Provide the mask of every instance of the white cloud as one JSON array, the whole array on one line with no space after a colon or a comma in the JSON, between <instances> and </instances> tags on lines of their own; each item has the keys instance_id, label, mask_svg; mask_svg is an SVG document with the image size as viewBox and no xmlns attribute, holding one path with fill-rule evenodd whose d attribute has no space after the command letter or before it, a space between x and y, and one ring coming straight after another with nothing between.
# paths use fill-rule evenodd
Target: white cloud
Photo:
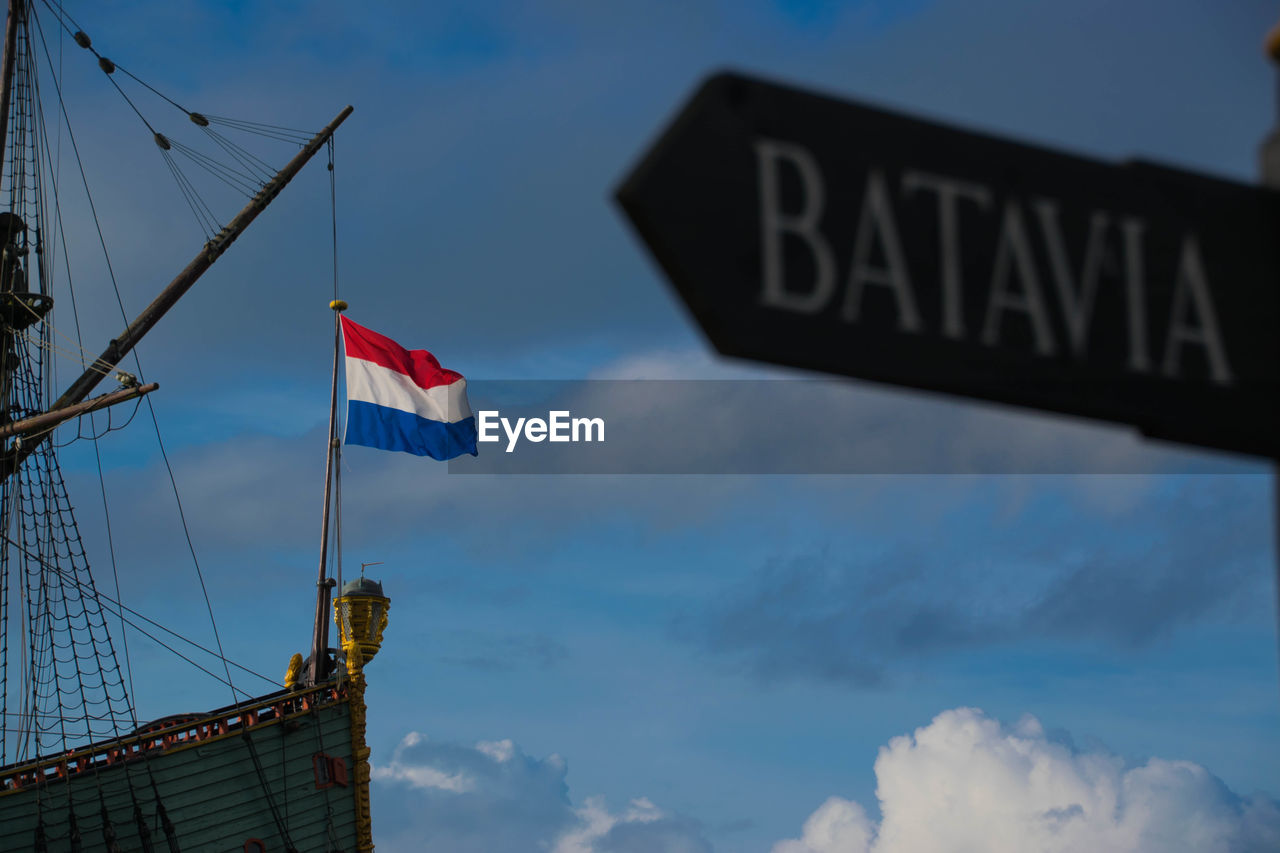
<instances>
[{"instance_id":1,"label":"white cloud","mask_svg":"<svg viewBox=\"0 0 1280 853\"><path fill-rule=\"evenodd\" d=\"M648 798L633 799L626 813L616 815L609 812L602 797L590 797L575 813L580 823L563 834L556 843L553 853L592 853L600 839L604 838L620 823L652 823L665 817Z\"/></svg>"},{"instance_id":2,"label":"white cloud","mask_svg":"<svg viewBox=\"0 0 1280 853\"><path fill-rule=\"evenodd\" d=\"M378 768L373 778L385 781L403 781L416 788L434 788L447 791L462 792L473 790L475 786L474 780L462 773L447 774L433 768L413 767L402 767L394 764L386 768Z\"/></svg>"},{"instance_id":3,"label":"white cloud","mask_svg":"<svg viewBox=\"0 0 1280 853\"><path fill-rule=\"evenodd\" d=\"M620 813L611 812L602 797L590 797L578 808L570 800L566 783L567 765L558 754L540 760L527 755L510 739L477 742L474 747L433 741L413 731L398 744L389 763L374 767L377 848L384 853L417 853L434 851L528 853L709 853L710 849L695 821L666 813L645 797L633 799Z\"/></svg>"},{"instance_id":4,"label":"white cloud","mask_svg":"<svg viewBox=\"0 0 1280 853\"><path fill-rule=\"evenodd\" d=\"M510 761L514 755L514 745L512 740L508 739L497 741L482 741L477 743L476 749L498 763L504 763Z\"/></svg>"},{"instance_id":5,"label":"white cloud","mask_svg":"<svg viewBox=\"0 0 1280 853\"><path fill-rule=\"evenodd\" d=\"M389 782L403 782L414 788L425 789L436 789L458 793L475 790L475 779L465 771L457 770L450 772L431 766L417 764L410 760L402 760L406 752L426 742L426 736L414 731L405 736L395 751L391 762L388 766L373 767L371 777L375 780ZM493 745L480 743L481 748Z\"/></svg>"},{"instance_id":6,"label":"white cloud","mask_svg":"<svg viewBox=\"0 0 1280 853\"><path fill-rule=\"evenodd\" d=\"M1104 753L1079 753L1048 738L1036 719L1029 717L1007 728L976 709L961 708L944 712L913 734L894 738L880 750L875 766L882 819L877 825L858 803L832 796L804 824L802 838L776 843L772 853L947 853L965 851L992 853L1093 853L1100 850L1116 853L1249 853L1280 849L1280 805L1264 796L1239 797L1197 763L1152 759L1140 766L1127 768L1120 758Z\"/></svg>"},{"instance_id":7,"label":"white cloud","mask_svg":"<svg viewBox=\"0 0 1280 853\"><path fill-rule=\"evenodd\" d=\"M804 822L802 839L782 841L773 846L773 853L840 853L869 850L874 837L875 828L862 806L856 802L832 796Z\"/></svg>"}]
</instances>

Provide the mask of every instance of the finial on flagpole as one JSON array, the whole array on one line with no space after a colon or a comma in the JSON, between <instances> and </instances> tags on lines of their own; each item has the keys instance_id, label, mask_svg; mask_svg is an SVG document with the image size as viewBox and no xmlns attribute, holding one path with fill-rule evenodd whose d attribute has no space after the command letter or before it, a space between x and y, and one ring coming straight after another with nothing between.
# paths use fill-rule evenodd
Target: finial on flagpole
<instances>
[{"instance_id":1,"label":"finial on flagpole","mask_svg":"<svg viewBox=\"0 0 1280 853\"><path fill-rule=\"evenodd\" d=\"M339 299L334 299L329 303L329 307L336 312L340 312L344 311L349 307L346 301Z\"/></svg>"}]
</instances>

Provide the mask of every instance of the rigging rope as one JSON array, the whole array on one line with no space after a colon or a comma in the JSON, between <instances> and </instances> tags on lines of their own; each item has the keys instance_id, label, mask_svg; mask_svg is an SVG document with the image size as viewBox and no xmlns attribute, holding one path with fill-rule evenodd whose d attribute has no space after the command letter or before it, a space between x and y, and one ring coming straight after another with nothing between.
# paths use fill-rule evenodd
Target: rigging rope
<instances>
[{"instance_id":1,"label":"rigging rope","mask_svg":"<svg viewBox=\"0 0 1280 853\"><path fill-rule=\"evenodd\" d=\"M270 124L206 115L190 110L137 75L99 53L90 39L67 12L44 0L44 5L52 11L61 27L83 48L92 53L111 84L142 122L159 148L169 170L207 240L221 230L221 224L204 198L169 153L176 150L239 194L251 197L269 181L274 172L266 162L229 138L211 129L210 125L215 124L231 129L301 146L312 136L312 132ZM238 164L240 168L222 162L159 132L139 106L120 85L115 76L118 70L185 116L204 131L209 138Z\"/></svg>"},{"instance_id":2,"label":"rigging rope","mask_svg":"<svg viewBox=\"0 0 1280 853\"><path fill-rule=\"evenodd\" d=\"M181 170L167 151L162 151L162 158L175 180L181 193L186 201L196 219L207 242L211 240L221 226L207 204L194 189L186 175Z\"/></svg>"},{"instance_id":3,"label":"rigging rope","mask_svg":"<svg viewBox=\"0 0 1280 853\"><path fill-rule=\"evenodd\" d=\"M237 695L222 646L203 574L199 566L172 467L165 450L153 404L147 399L148 409L152 419L159 449L169 477L185 536L212 626L216 644L226 672L226 681L232 690L233 701ZM125 311L117 280L103 234L78 148L72 133L60 85L55 82L61 114L68 130L68 136L73 148L110 279L122 319L128 325L128 317ZM132 352L139 379L144 376L136 347ZM50 57L43 35L37 23L37 28L45 48L46 60ZM59 22L66 28L66 23L59 15Z\"/></svg>"},{"instance_id":4,"label":"rigging rope","mask_svg":"<svg viewBox=\"0 0 1280 853\"><path fill-rule=\"evenodd\" d=\"M79 352L59 346L51 341L47 341L40 337L33 337L29 330L20 330L15 333L15 338L21 339L29 345L43 349L52 354L60 355L78 362L84 370L95 372L105 377L117 372L114 368L105 368L97 365L98 357L92 356L76 343L75 345ZM57 331L53 324L46 324L50 331ZM86 356L92 357L93 361L87 361Z\"/></svg>"},{"instance_id":5,"label":"rigging rope","mask_svg":"<svg viewBox=\"0 0 1280 853\"><path fill-rule=\"evenodd\" d=\"M259 757L248 727L241 727L240 730L254 766L257 777L274 823L286 845L286 850L295 850L296 848L290 836L287 826L281 817Z\"/></svg>"},{"instance_id":6,"label":"rigging rope","mask_svg":"<svg viewBox=\"0 0 1280 853\"><path fill-rule=\"evenodd\" d=\"M77 741L119 732L121 717L135 718L99 598L84 595L85 584L76 576L70 589L64 582L65 572L48 568L65 561L92 586L92 580L53 447L43 443L26 467L31 476L24 476L12 455L13 475L6 480L4 507L10 514L12 541L23 541L15 553L23 569L23 608L31 642L23 649L19 755L44 753L57 742L64 748ZM9 185L10 209L26 223L35 241L38 286L43 293L50 271L43 253L43 211L47 203L40 178L41 163L51 161L34 74L36 62L28 29L20 29L22 37L15 55L15 102L11 116ZM42 353L54 351L50 323L42 325L38 341L29 334L22 335L18 364L8 366L7 413L40 411L54 381L53 359L46 370ZM9 547L0 558L5 579L5 635L7 644ZM71 845L79 847L79 833L68 787ZM137 816L141 814L130 767L125 770L126 782ZM80 715L47 713L52 708L80 708ZM43 793L36 791L38 820L43 806ZM54 79L65 118L65 109L55 73ZM0 651L6 658L5 689L7 703L7 652ZM69 716L82 716L80 723L70 723ZM54 233L62 228L59 214Z\"/></svg>"},{"instance_id":7,"label":"rigging rope","mask_svg":"<svg viewBox=\"0 0 1280 853\"><path fill-rule=\"evenodd\" d=\"M291 142L302 145L314 135L314 131L297 129L233 118L208 115L203 116L212 124L219 124L234 129L282 141Z\"/></svg>"},{"instance_id":8,"label":"rigging rope","mask_svg":"<svg viewBox=\"0 0 1280 853\"><path fill-rule=\"evenodd\" d=\"M274 175L274 169L265 161L243 148L234 144L227 137L205 126L204 133L252 174L262 184L268 183Z\"/></svg>"},{"instance_id":9,"label":"rigging rope","mask_svg":"<svg viewBox=\"0 0 1280 853\"><path fill-rule=\"evenodd\" d=\"M54 565L46 564L46 568L64 577L82 591L86 591L100 601L113 605L123 611L221 661L275 686L277 681L233 660L219 656L217 652L123 604L118 600L88 585ZM0 534L7 544L25 552L21 545L6 535ZM137 623L122 616L117 617L137 630L145 632ZM145 635L163 645L161 641L150 634ZM38 561L39 557L28 552L27 555ZM220 681L225 684L228 682L214 675ZM169 646L165 645L166 649L172 650ZM137 717L132 717L135 723Z\"/></svg>"},{"instance_id":10,"label":"rigging rope","mask_svg":"<svg viewBox=\"0 0 1280 853\"><path fill-rule=\"evenodd\" d=\"M169 140L173 149L183 154L230 187L248 198L252 198L270 179L270 175L264 180L257 179L252 175L221 163L215 159L175 140Z\"/></svg>"},{"instance_id":11,"label":"rigging rope","mask_svg":"<svg viewBox=\"0 0 1280 853\"><path fill-rule=\"evenodd\" d=\"M236 701L236 690L231 675L228 660L224 652L203 574L200 568L172 468L165 450L154 408L149 398L144 398L153 422L161 456L168 473L184 534L193 562L213 631L219 659L223 662L226 673L226 683L231 687L233 700Z\"/></svg>"},{"instance_id":12,"label":"rigging rope","mask_svg":"<svg viewBox=\"0 0 1280 853\"><path fill-rule=\"evenodd\" d=\"M62 131L65 123L66 130L70 135L70 123L65 110L58 81L61 77L62 57L62 40L58 40L58 70L52 70L52 60L43 37L43 31L37 19L37 30L50 65L60 107L58 114L57 154L56 159L49 149L47 131L42 133L46 163L50 163L55 178L50 184L53 198L55 234L55 250L50 255L50 259L56 259L56 249L61 247L66 270L66 279L76 336L74 344L81 353L85 353L81 331L73 279L58 190L60 176ZM122 617L120 621L121 637L124 654L124 667L127 680L127 696L135 695L128 646L128 630ZM117 600L119 596L120 586L113 541L108 520L107 529L110 558ZM40 260L40 282L51 280L53 273L52 263L46 264L44 255L43 251L37 255ZM96 434L93 439L105 515L106 507L105 483L102 478L101 464ZM136 730L137 724L136 711L129 701L127 719ZM94 778L100 798L102 793L98 777L98 767L94 765ZM51 316L46 324L53 332L67 338L53 325ZM94 416L90 413L91 432L94 432ZM37 81L36 94L39 99L38 75L32 74ZM111 416L109 412L107 431L111 431ZM129 421L137 414L136 404ZM36 110L37 115L43 116L43 110ZM77 421L78 432L83 421ZM112 720L112 727L116 727L118 721Z\"/></svg>"}]
</instances>

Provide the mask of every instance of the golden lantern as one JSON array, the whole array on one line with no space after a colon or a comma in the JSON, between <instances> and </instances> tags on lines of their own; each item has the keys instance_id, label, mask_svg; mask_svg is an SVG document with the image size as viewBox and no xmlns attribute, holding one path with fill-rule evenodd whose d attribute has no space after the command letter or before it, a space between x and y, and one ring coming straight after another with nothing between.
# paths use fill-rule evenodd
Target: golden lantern
<instances>
[{"instance_id":1,"label":"golden lantern","mask_svg":"<svg viewBox=\"0 0 1280 853\"><path fill-rule=\"evenodd\" d=\"M347 659L348 670L354 674L376 655L382 643L383 632L388 623L389 598L384 595L381 584L362 576L343 585L341 595L334 601L335 619L338 628L340 642Z\"/></svg>"}]
</instances>

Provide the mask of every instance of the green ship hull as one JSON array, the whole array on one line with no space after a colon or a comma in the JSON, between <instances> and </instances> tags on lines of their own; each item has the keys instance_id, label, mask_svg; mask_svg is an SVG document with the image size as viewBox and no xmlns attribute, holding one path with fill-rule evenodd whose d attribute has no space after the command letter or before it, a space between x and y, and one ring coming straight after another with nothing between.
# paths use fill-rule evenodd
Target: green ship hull
<instances>
[{"instance_id":1,"label":"green ship hull","mask_svg":"<svg viewBox=\"0 0 1280 853\"><path fill-rule=\"evenodd\" d=\"M367 816L367 767L360 768L353 747L353 721L360 727L355 737L363 742L363 692L349 682L296 691L284 691L204 715L175 718L148 726L135 735L95 744L56 757L0 768L0 851L182 851L186 853L265 853L269 851L355 851L368 848L361 844L361 811Z\"/></svg>"}]
</instances>

